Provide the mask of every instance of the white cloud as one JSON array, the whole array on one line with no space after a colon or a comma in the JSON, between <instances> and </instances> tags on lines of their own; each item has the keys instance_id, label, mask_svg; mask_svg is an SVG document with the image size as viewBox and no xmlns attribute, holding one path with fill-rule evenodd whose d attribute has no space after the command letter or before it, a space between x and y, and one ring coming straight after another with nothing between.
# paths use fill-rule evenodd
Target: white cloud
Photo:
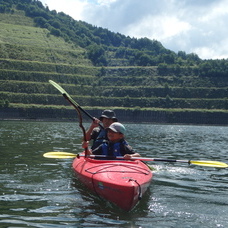
<instances>
[{"instance_id":1,"label":"white cloud","mask_svg":"<svg viewBox=\"0 0 228 228\"><path fill-rule=\"evenodd\" d=\"M104 5L109 6L117 0L97 0L98 5Z\"/></svg>"},{"instance_id":2,"label":"white cloud","mask_svg":"<svg viewBox=\"0 0 228 228\"><path fill-rule=\"evenodd\" d=\"M76 20L80 20L83 18L84 10L90 3L86 1L78 0L41 0L42 4L46 6L46 5L48 6L50 10L55 10L58 12L64 12L64 13L69 15L75 19Z\"/></svg>"},{"instance_id":3,"label":"white cloud","mask_svg":"<svg viewBox=\"0 0 228 228\"><path fill-rule=\"evenodd\" d=\"M77 20L82 20L93 25L107 28L111 31L138 38L142 37L146 37L160 41L164 47L176 52L179 51L184 51L187 53L196 53L202 59L228 58L228 44L226 46L228 34L226 23L228 19L228 0L140 0L67 0L63 1L57 0L42 0L40 1L47 4L51 10L61 11L71 16Z\"/></svg>"},{"instance_id":4,"label":"white cloud","mask_svg":"<svg viewBox=\"0 0 228 228\"><path fill-rule=\"evenodd\" d=\"M154 17L150 16L146 17L148 18L143 18L139 23L130 25L127 29L128 32L130 36L140 37L144 36L149 38L158 40L161 42L165 42L172 39L175 36L182 33L185 33L190 30L191 26L188 22L181 21L177 18L172 16L171 17L165 16L156 16Z\"/></svg>"}]
</instances>

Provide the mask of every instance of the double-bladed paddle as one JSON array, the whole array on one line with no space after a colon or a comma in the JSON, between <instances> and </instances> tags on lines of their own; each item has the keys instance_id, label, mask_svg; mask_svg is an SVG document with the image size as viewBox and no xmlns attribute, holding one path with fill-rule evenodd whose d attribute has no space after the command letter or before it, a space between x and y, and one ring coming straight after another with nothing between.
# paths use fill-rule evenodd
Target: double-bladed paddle
<instances>
[{"instance_id":1,"label":"double-bladed paddle","mask_svg":"<svg viewBox=\"0 0 228 228\"><path fill-rule=\"evenodd\" d=\"M201 166L205 166L221 168L227 168L228 166L226 163L215 161L203 161L183 160L167 159L155 158L135 157L133 157L132 160L150 161L161 162L178 162L192 164ZM87 112L82 108L81 108L79 104L73 100L71 96L58 84L55 82L51 80L49 80L49 84L50 83L63 95L66 100L68 100L70 104L74 106L74 107L77 111L80 119L80 127L82 128L84 137L85 139L85 130L82 124L82 118L80 112L81 111L94 121L94 117L93 117ZM71 158L79 156L86 156L84 155L79 155L71 153L63 152L48 152L43 155L44 157L53 158ZM89 157L93 158L97 158L118 159L123 159L123 157L121 156L115 157L111 157L100 155L89 155ZM102 128L104 127L103 126L99 124ZM87 152L86 155L87 157Z\"/></svg>"},{"instance_id":2,"label":"double-bladed paddle","mask_svg":"<svg viewBox=\"0 0 228 228\"><path fill-rule=\"evenodd\" d=\"M185 160L166 159L156 158L137 157L132 157L131 161L132 160L150 161L159 162L177 162L191 164L195 165L212 167L221 168L227 168L228 166L226 163L215 161L207 161L201 160L203 161ZM86 155L82 154L77 154L65 152L48 152L42 155L47 158L62 158L62 159L79 157L83 157ZM93 158L98 158L117 159L124 159L123 156L112 157L103 155L89 155L86 157Z\"/></svg>"}]
</instances>

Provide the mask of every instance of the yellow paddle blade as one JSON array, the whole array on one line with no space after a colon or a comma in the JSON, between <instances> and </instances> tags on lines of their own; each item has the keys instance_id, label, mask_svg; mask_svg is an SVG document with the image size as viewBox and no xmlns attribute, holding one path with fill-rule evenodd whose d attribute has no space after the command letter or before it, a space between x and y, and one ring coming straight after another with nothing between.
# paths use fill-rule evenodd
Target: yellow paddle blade
<instances>
[{"instance_id":1,"label":"yellow paddle blade","mask_svg":"<svg viewBox=\"0 0 228 228\"><path fill-rule=\"evenodd\" d=\"M203 166L215 167L220 168L227 168L228 166L226 163L215 161L194 161L190 160L189 163L191 164Z\"/></svg>"},{"instance_id":2,"label":"yellow paddle blade","mask_svg":"<svg viewBox=\"0 0 228 228\"><path fill-rule=\"evenodd\" d=\"M58 158L62 159L73 158L77 156L77 154L70 153L66 152L48 152L42 155L47 158Z\"/></svg>"},{"instance_id":3,"label":"yellow paddle blade","mask_svg":"<svg viewBox=\"0 0 228 228\"><path fill-rule=\"evenodd\" d=\"M67 94L68 96L68 93L59 85L55 82L51 80L49 80L49 84L50 82L58 91L59 89L59 92L63 94Z\"/></svg>"}]
</instances>

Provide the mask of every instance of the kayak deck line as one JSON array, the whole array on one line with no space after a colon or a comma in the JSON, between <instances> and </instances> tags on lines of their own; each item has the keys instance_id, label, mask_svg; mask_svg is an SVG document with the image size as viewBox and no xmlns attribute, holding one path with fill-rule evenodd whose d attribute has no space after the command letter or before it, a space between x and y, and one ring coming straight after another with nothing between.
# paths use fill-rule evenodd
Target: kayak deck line
<instances>
[{"instance_id":1,"label":"kayak deck line","mask_svg":"<svg viewBox=\"0 0 228 228\"><path fill-rule=\"evenodd\" d=\"M137 173L146 175L150 175L148 174L152 171L148 171L148 169L143 168L131 165L124 164L120 164L116 163L118 164L110 164L104 167L103 163L102 165L100 165L94 166L87 169L85 171L90 173L92 174L96 174L104 172L112 172L129 173ZM118 170L118 168L121 166L123 166L129 169L129 170L122 171ZM117 168L117 170L107 170L105 169L112 168L115 167ZM94 172L89 170L100 168L98 167L101 167L101 169L99 169L96 171Z\"/></svg>"}]
</instances>

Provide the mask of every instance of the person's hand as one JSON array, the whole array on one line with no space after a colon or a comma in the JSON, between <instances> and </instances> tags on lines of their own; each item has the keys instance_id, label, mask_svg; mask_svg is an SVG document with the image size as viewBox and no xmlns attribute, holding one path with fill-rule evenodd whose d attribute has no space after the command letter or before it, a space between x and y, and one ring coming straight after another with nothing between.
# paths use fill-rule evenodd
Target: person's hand
<instances>
[{"instance_id":1,"label":"person's hand","mask_svg":"<svg viewBox=\"0 0 228 228\"><path fill-rule=\"evenodd\" d=\"M89 141L83 141L82 144L82 148L85 148L83 149L88 148L89 144Z\"/></svg>"},{"instance_id":2,"label":"person's hand","mask_svg":"<svg viewBox=\"0 0 228 228\"><path fill-rule=\"evenodd\" d=\"M131 154L125 154L124 157L125 160L131 160L132 156Z\"/></svg>"},{"instance_id":3,"label":"person's hand","mask_svg":"<svg viewBox=\"0 0 228 228\"><path fill-rule=\"evenodd\" d=\"M132 154L126 154L124 155L124 159L128 160L132 160L130 159L134 158L140 157L140 154L136 153Z\"/></svg>"},{"instance_id":4,"label":"person's hand","mask_svg":"<svg viewBox=\"0 0 228 228\"><path fill-rule=\"evenodd\" d=\"M92 123L91 124L92 129L93 128L98 127L100 122L102 122L100 120L94 117L94 119Z\"/></svg>"}]
</instances>

